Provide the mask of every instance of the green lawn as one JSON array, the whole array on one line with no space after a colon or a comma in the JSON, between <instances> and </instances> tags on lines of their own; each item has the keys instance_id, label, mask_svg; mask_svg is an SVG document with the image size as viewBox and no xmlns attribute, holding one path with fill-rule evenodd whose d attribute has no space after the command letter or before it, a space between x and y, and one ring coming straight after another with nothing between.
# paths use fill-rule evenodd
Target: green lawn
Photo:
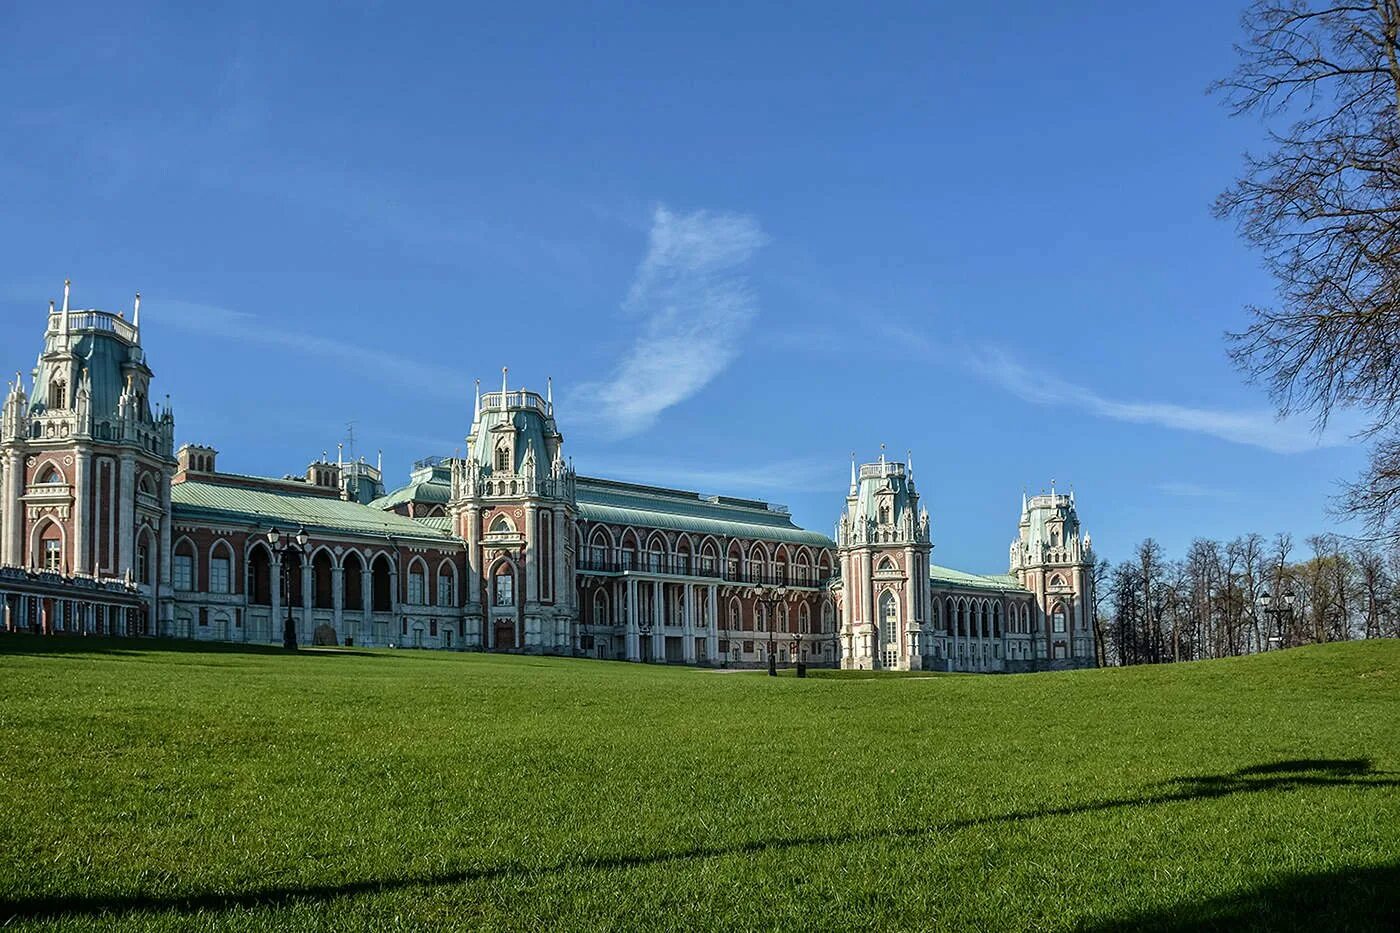
<instances>
[{"instance_id":1,"label":"green lawn","mask_svg":"<svg viewBox=\"0 0 1400 933\"><path fill-rule=\"evenodd\" d=\"M617 663L420 652L283 652L0 636L0 923L143 928L614 928L1017 928L1398 928L1400 905L1400 642L1345 643L1214 663L1025 676L815 677L804 680Z\"/></svg>"}]
</instances>

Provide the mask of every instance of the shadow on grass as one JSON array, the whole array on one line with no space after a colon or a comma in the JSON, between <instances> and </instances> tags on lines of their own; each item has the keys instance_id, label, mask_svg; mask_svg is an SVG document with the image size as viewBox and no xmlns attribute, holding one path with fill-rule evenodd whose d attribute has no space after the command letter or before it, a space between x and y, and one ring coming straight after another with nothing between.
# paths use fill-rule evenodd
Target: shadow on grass
<instances>
[{"instance_id":1,"label":"shadow on grass","mask_svg":"<svg viewBox=\"0 0 1400 933\"><path fill-rule=\"evenodd\" d=\"M0 900L0 926L20 921L162 912L209 912L315 902L415 888L537 876L572 871L615 870L658 864L673 864L758 853L878 841L920 840L966 829L1023 823L1035 820L1238 795L1316 787L1340 787L1364 789L1400 787L1400 781L1373 769L1369 759L1302 759L1246 767L1227 774L1183 777L1153 785L1142 795L945 821L920 827L774 838L645 854L623 854L592 858L563 858L549 864L504 863L425 876L355 881L337 884L257 889L233 893L212 892L183 895L46 896ZM1228 911L1294 911L1301 909L1292 882L1279 886L1276 896L1264 891L1243 893L1212 909L1224 917ZM1379 894L1371 881L1363 880L1337 889L1350 891L1359 919L1365 919L1384 897L1395 898L1393 889ZM1165 929L1197 929L1191 926L1172 927L1165 916L1143 918L1142 923L1162 922ZM1138 925L1134 919L1124 919L1113 926ZM1363 876L1364 871L1340 873L1347 878ZM1400 871L1400 865L1377 870L1383 873ZM1374 904L1360 903L1369 896Z\"/></svg>"},{"instance_id":2,"label":"shadow on grass","mask_svg":"<svg viewBox=\"0 0 1400 933\"><path fill-rule=\"evenodd\" d=\"M1176 903L1160 909L1115 917L1102 923L1085 925L1079 929L1100 933L1129 929L1173 933L1194 933L1198 931L1279 930L1311 930L1392 931L1400 929L1400 861L1391 864L1326 872L1288 875L1266 885L1207 900Z\"/></svg>"},{"instance_id":3,"label":"shadow on grass","mask_svg":"<svg viewBox=\"0 0 1400 933\"><path fill-rule=\"evenodd\" d=\"M277 645L254 643L241 643L155 637L125 637L65 635L38 635L27 633L0 633L0 656L64 657L75 655L99 655L121 657L149 656L156 653L276 656L309 656L387 657L394 658L402 656L389 651L342 647L316 647L304 645L294 652ZM411 655L416 657L428 652L415 652Z\"/></svg>"}]
</instances>

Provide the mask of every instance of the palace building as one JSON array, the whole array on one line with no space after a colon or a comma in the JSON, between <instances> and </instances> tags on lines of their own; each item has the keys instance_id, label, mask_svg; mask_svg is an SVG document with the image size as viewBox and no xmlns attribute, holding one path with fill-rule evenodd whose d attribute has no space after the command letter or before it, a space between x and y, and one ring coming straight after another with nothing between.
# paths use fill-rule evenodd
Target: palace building
<instances>
[{"instance_id":1,"label":"palace building","mask_svg":"<svg viewBox=\"0 0 1400 933\"><path fill-rule=\"evenodd\" d=\"M552 397L508 386L477 396L463 456L420 461L404 486L386 491L381 464L323 456L292 477L258 477L223 471L216 448L187 442L177 449L174 414L151 403L152 371L142 350L139 295L131 314L71 309L67 282L61 307L49 306L41 351L28 388L21 375L9 386L0 420L0 597L5 631L157 636L266 644L389 646L567 655L658 663L737 666L800 662L845 668L1019 672L1094 665L1092 550L1079 525L1073 493L1024 497L1005 574L981 575L935 566L930 516L920 504L912 463L885 459L855 465L834 537L798 527L782 505L578 475L567 457Z\"/></svg>"}]
</instances>

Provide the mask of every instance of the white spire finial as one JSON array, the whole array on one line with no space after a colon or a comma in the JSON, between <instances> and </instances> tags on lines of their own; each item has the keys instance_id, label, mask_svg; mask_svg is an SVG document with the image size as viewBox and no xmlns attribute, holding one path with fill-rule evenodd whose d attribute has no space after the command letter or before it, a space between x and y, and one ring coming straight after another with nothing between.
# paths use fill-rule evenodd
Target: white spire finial
<instances>
[{"instance_id":1,"label":"white spire finial","mask_svg":"<svg viewBox=\"0 0 1400 933\"><path fill-rule=\"evenodd\" d=\"M857 486L856 452L852 451L851 455L850 486L853 494Z\"/></svg>"},{"instance_id":2,"label":"white spire finial","mask_svg":"<svg viewBox=\"0 0 1400 933\"><path fill-rule=\"evenodd\" d=\"M140 322L140 313L141 296L139 292L135 294L133 316L133 326L139 334Z\"/></svg>"},{"instance_id":3,"label":"white spire finial","mask_svg":"<svg viewBox=\"0 0 1400 933\"><path fill-rule=\"evenodd\" d=\"M65 278L64 286L62 312L66 315L69 309L69 300L71 281Z\"/></svg>"},{"instance_id":4,"label":"white spire finial","mask_svg":"<svg viewBox=\"0 0 1400 933\"><path fill-rule=\"evenodd\" d=\"M547 389L546 400L549 406L552 408L552 375L547 378Z\"/></svg>"},{"instance_id":5,"label":"white spire finial","mask_svg":"<svg viewBox=\"0 0 1400 933\"><path fill-rule=\"evenodd\" d=\"M344 443L338 443L337 448L338 448L337 463L338 468L343 468L343 455Z\"/></svg>"},{"instance_id":6,"label":"white spire finial","mask_svg":"<svg viewBox=\"0 0 1400 933\"><path fill-rule=\"evenodd\" d=\"M382 474L382 449L378 450L377 463L377 470Z\"/></svg>"},{"instance_id":7,"label":"white spire finial","mask_svg":"<svg viewBox=\"0 0 1400 933\"><path fill-rule=\"evenodd\" d=\"M481 406L481 401L480 380L479 378L475 380L474 422L479 417Z\"/></svg>"},{"instance_id":8,"label":"white spire finial","mask_svg":"<svg viewBox=\"0 0 1400 933\"><path fill-rule=\"evenodd\" d=\"M506 396L508 392L508 367L502 367L502 407L505 407L506 403Z\"/></svg>"},{"instance_id":9,"label":"white spire finial","mask_svg":"<svg viewBox=\"0 0 1400 933\"><path fill-rule=\"evenodd\" d=\"M909 478L913 479L914 470L912 462L912 450L910 449L906 451L906 467Z\"/></svg>"}]
</instances>

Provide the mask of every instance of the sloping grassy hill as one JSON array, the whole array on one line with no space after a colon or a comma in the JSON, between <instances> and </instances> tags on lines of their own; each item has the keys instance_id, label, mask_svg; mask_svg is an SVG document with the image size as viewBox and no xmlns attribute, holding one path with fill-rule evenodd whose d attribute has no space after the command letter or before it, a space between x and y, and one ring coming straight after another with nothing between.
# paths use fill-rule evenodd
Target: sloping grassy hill
<instances>
[{"instance_id":1,"label":"sloping grassy hill","mask_svg":"<svg viewBox=\"0 0 1400 933\"><path fill-rule=\"evenodd\" d=\"M779 678L598 662L413 652L262 652L153 643L46 640L0 637L0 923L179 928L494 927L498 928L787 927L1115 928L1133 926L1394 929L1400 908L1400 642L1334 644L1253 658L1154 668L1017 676Z\"/></svg>"}]
</instances>

